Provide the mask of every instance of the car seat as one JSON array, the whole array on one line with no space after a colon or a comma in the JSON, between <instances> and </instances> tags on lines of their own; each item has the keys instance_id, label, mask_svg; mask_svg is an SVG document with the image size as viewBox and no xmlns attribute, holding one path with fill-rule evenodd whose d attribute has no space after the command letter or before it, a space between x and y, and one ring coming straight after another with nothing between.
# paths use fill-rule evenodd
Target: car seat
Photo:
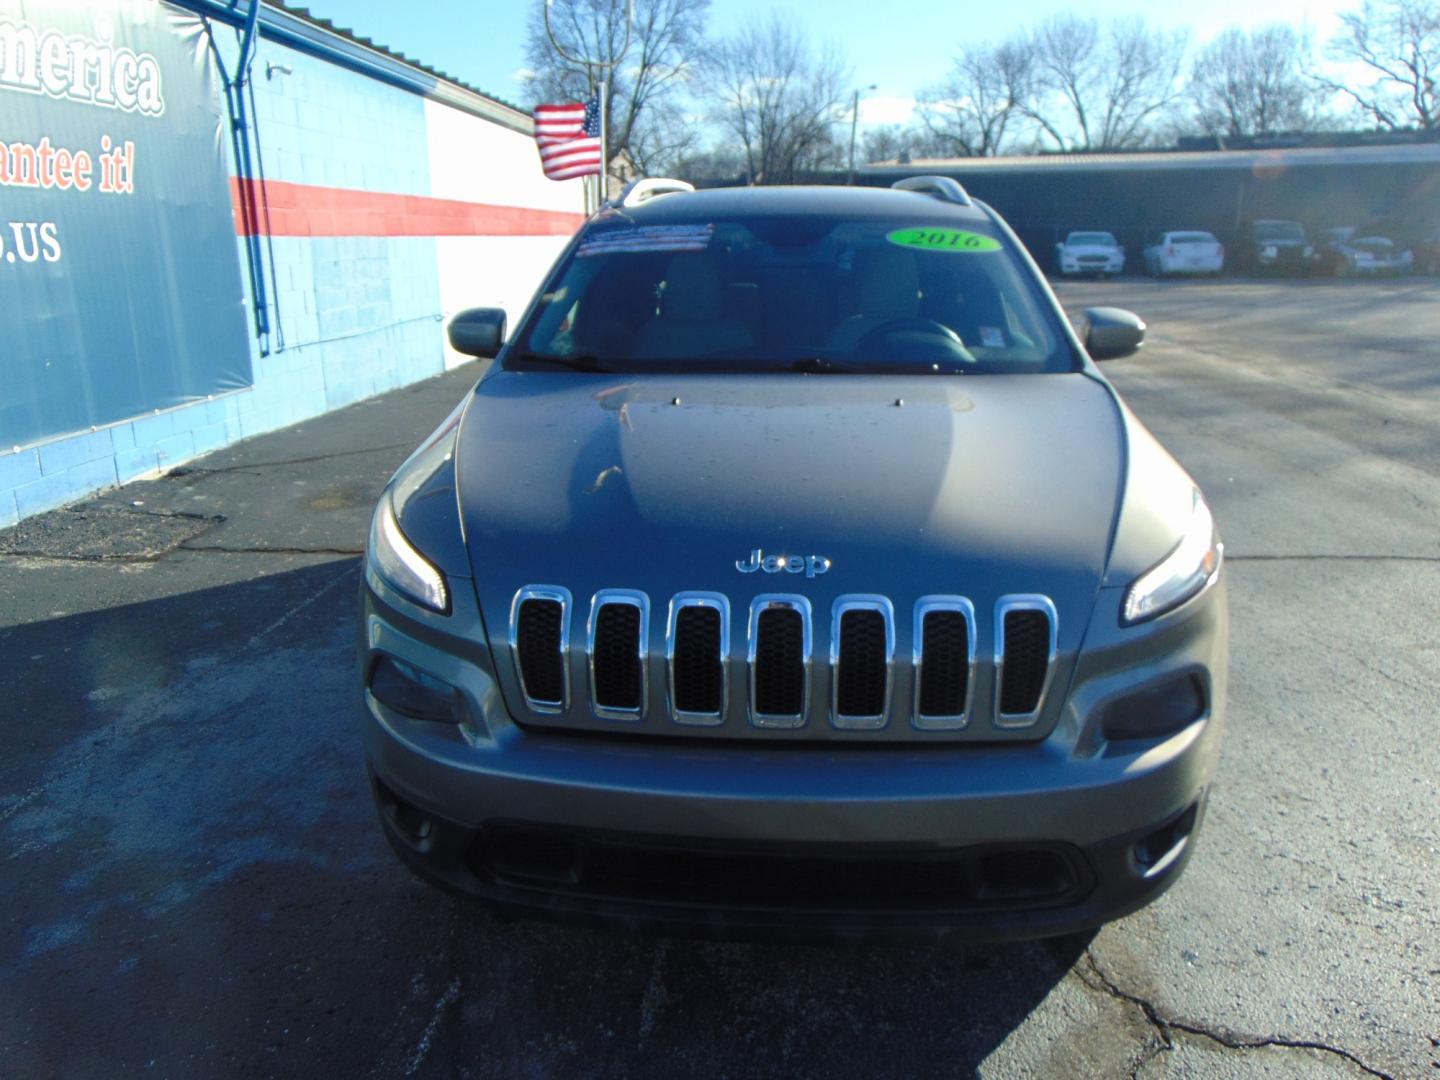
<instances>
[{"instance_id":1,"label":"car seat","mask_svg":"<svg viewBox=\"0 0 1440 1080\"><path fill-rule=\"evenodd\" d=\"M644 359L682 359L711 357L754 346L753 336L741 321L726 316L722 278L715 258L710 252L682 252L673 256L665 274L658 314L638 330L633 347L634 356Z\"/></svg>"},{"instance_id":2,"label":"car seat","mask_svg":"<svg viewBox=\"0 0 1440 1080\"><path fill-rule=\"evenodd\" d=\"M884 324L899 319L916 317L919 311L920 293L918 276L913 255L897 248L882 248L865 253L859 264L858 313L840 322L831 332L828 343L830 351L841 355L851 352L865 336Z\"/></svg>"}]
</instances>

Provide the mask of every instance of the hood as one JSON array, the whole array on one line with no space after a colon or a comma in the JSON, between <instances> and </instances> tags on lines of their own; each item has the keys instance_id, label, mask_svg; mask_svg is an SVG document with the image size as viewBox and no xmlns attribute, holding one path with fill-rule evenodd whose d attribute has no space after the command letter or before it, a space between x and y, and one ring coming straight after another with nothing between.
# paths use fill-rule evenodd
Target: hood
<instances>
[{"instance_id":1,"label":"hood","mask_svg":"<svg viewBox=\"0 0 1440 1080\"><path fill-rule=\"evenodd\" d=\"M795 592L809 597L818 618L842 592L891 596L901 623L916 598L933 592L967 595L983 613L1004 593L1047 593L1058 605L1061 649L1077 647L1104 570L1124 465L1124 435L1119 409L1106 384L1083 374L896 378L861 376L601 376L577 373L500 371L479 383L461 429L457 463L466 538L481 606L492 635L507 625L511 598L525 584L569 588L581 613L599 588L645 590L660 620L672 595L685 589L725 592L739 618L759 592ZM755 550L829 561L824 574L740 572Z\"/></svg>"},{"instance_id":2,"label":"hood","mask_svg":"<svg viewBox=\"0 0 1440 1080\"><path fill-rule=\"evenodd\" d=\"M1351 247L1365 251L1389 255L1395 248L1394 242L1388 238L1380 236L1367 235L1353 238L1348 241Z\"/></svg>"}]
</instances>

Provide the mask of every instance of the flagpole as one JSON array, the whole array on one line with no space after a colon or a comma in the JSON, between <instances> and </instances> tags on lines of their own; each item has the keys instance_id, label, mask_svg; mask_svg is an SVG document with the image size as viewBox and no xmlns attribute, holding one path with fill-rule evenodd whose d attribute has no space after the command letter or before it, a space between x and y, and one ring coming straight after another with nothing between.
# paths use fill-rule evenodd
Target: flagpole
<instances>
[{"instance_id":1,"label":"flagpole","mask_svg":"<svg viewBox=\"0 0 1440 1080\"><path fill-rule=\"evenodd\" d=\"M605 57L588 57L568 52L562 47L553 30L550 18L550 9L555 0L545 0L542 11L547 36L557 54L566 62L585 69L590 77L598 84L599 136L601 155L600 168L596 183L596 211L602 206L608 194L608 76L607 72L615 68L628 51L633 28L635 0L626 0L624 39L618 52L613 51L613 36L609 40L610 50ZM595 77L595 70L599 69L599 78ZM600 43L596 40L597 52Z\"/></svg>"},{"instance_id":2,"label":"flagpole","mask_svg":"<svg viewBox=\"0 0 1440 1080\"><path fill-rule=\"evenodd\" d=\"M597 213L604 205L608 196L608 151L607 94L608 76L605 69L611 65L602 65L598 93L600 160L600 170L598 179Z\"/></svg>"}]
</instances>

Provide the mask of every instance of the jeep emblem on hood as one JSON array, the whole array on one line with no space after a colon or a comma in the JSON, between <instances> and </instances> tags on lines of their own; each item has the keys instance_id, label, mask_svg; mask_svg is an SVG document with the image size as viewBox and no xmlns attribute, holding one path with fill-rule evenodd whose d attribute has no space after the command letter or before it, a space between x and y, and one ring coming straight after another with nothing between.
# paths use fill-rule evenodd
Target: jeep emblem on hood
<instances>
[{"instance_id":1,"label":"jeep emblem on hood","mask_svg":"<svg viewBox=\"0 0 1440 1080\"><path fill-rule=\"evenodd\" d=\"M754 549L747 560L736 561L736 569L743 573L753 573L760 570L773 574L783 571L794 574L804 573L808 579L828 572L832 565L831 560L823 556L775 555L765 555L762 549Z\"/></svg>"}]
</instances>

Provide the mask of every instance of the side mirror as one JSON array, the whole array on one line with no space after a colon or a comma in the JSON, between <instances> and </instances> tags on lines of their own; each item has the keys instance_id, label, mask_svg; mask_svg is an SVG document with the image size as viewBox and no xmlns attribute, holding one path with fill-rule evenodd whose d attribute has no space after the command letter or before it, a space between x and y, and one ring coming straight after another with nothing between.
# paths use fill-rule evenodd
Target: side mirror
<instances>
[{"instance_id":1,"label":"side mirror","mask_svg":"<svg viewBox=\"0 0 1440 1080\"><path fill-rule=\"evenodd\" d=\"M496 308L471 308L459 312L452 317L448 329L449 342L455 350L466 355L483 358L492 358L497 355L504 341L506 328L506 315L504 310Z\"/></svg>"},{"instance_id":2,"label":"side mirror","mask_svg":"<svg viewBox=\"0 0 1440 1080\"><path fill-rule=\"evenodd\" d=\"M1147 327L1144 321L1132 312L1118 308L1100 307L1085 310L1088 327L1085 337L1085 347L1092 359L1098 361L1122 358L1136 353L1143 345Z\"/></svg>"}]
</instances>

